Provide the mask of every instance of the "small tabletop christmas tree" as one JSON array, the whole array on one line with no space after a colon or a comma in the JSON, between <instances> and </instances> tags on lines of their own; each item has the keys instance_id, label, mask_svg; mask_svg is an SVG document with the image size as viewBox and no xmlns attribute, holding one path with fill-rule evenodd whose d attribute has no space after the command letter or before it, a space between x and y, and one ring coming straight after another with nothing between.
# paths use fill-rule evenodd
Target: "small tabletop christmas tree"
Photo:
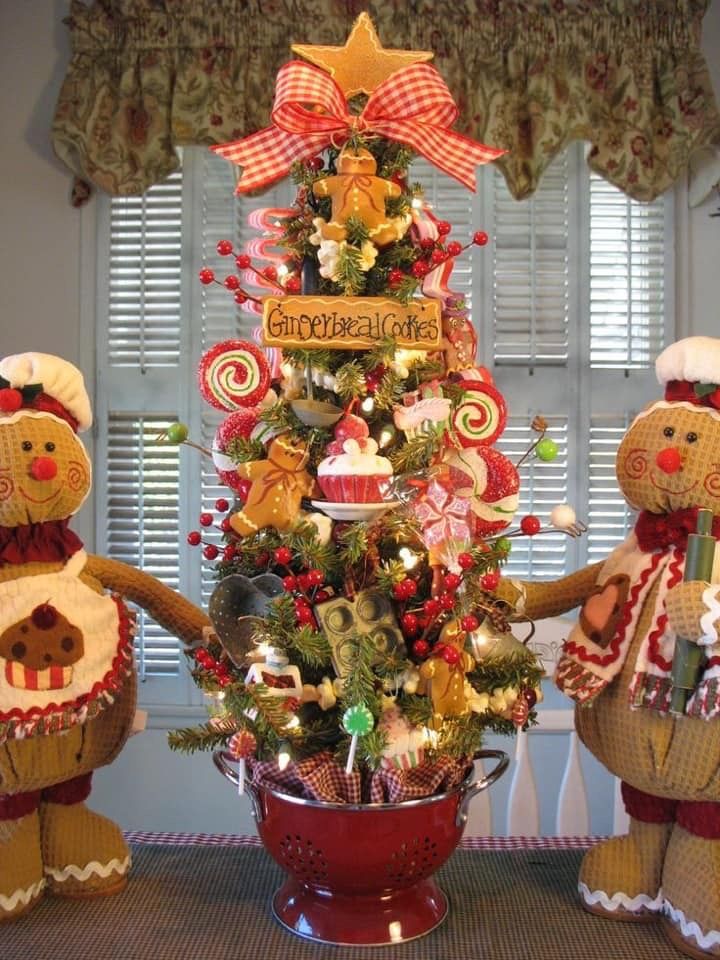
<instances>
[{"instance_id":1,"label":"small tabletop christmas tree","mask_svg":"<svg viewBox=\"0 0 720 960\"><path fill-rule=\"evenodd\" d=\"M256 190L290 173L298 189L293 207L253 215L264 236L250 255L221 240L217 253L238 268L219 282L210 266L199 273L202 284L223 283L238 301L263 314L264 351L247 341L225 341L204 354L198 376L204 400L227 413L211 450L220 479L233 491L235 502L217 501L227 546L206 545L203 555L216 563L218 581L209 609L216 635L191 653L194 680L214 698L219 712L205 726L171 734L171 746L186 750L227 746L254 778L321 799L397 800L445 789L462 778L487 729L509 733L532 722L543 671L530 651L510 635L495 589L514 534L535 535L541 527L535 517L524 517L519 530L509 530L518 502L518 469L493 446L506 427L506 405L488 370L476 364L476 337L462 299L448 287L455 260L489 240L481 230L463 242L450 238L451 224L437 217L408 173L415 152L474 189L474 167L501 154L450 131L458 110L426 52L382 49L367 15L362 14L344 48L294 47L315 65L291 60L278 75L272 127L215 150L243 167L237 191ZM551 460L557 450L537 418L534 454ZM188 439L182 424L167 431L176 443ZM562 527L576 534L570 508L563 509ZM202 533L194 531L188 541L201 545Z\"/></svg>"}]
</instances>

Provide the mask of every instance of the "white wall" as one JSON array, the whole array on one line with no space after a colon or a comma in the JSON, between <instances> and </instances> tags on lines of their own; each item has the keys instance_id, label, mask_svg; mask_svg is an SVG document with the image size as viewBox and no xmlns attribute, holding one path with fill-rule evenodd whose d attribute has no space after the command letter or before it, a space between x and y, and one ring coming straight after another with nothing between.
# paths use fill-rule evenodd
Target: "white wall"
<instances>
[{"instance_id":1,"label":"white wall","mask_svg":"<svg viewBox=\"0 0 720 960\"><path fill-rule=\"evenodd\" d=\"M92 211L81 213L69 206L70 176L53 155L49 134L58 90L69 56L68 32L61 22L69 6L62 0L33 0L23 3L12 3L0 1L0 128L4 137L0 158L0 234L3 239L0 258L0 356L30 349L60 354L90 371L94 345L80 340L80 311L92 310L92 263L81 262L82 230L92 230ZM220 781L206 756L189 759L168 752L162 729L155 728L132 739L113 766L97 773L93 804L131 829L247 832L251 830L246 803L238 803L230 786ZM718 204L712 201L690 212L680 204L677 220L678 275L677 302L680 334L720 334L720 271L720 220L707 216ZM704 45L716 89L720 95L720 0L713 0L705 20ZM595 832L610 832L610 804L604 803L590 823ZM91 543L92 527L87 509L74 526ZM498 790L499 807L508 788ZM585 758L584 764L592 771L593 758ZM549 814L543 817L543 827L550 826Z\"/></svg>"}]
</instances>

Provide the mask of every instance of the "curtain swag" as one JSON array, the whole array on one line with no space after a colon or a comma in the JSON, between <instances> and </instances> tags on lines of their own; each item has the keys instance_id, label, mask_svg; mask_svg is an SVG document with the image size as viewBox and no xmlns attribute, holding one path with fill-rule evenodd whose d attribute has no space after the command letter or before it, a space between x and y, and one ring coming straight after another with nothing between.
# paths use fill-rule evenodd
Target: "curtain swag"
<instances>
[{"instance_id":1,"label":"curtain swag","mask_svg":"<svg viewBox=\"0 0 720 960\"><path fill-rule=\"evenodd\" d=\"M527 0L457 0L451 4L427 0L136 0L97 0L89 6L73 0L67 22L72 38L72 57L59 97L52 133L55 151L79 179L113 195L138 195L177 169L176 145L224 143L269 125L276 71L290 56L291 42L343 45L357 13L368 9L385 47L430 50L460 109L458 131L509 152L497 162L517 200L532 194L553 157L574 139L589 141L589 166L634 199L649 201L665 191L686 171L691 153L720 139L720 120L700 42L702 18L710 0Z\"/></svg>"}]
</instances>

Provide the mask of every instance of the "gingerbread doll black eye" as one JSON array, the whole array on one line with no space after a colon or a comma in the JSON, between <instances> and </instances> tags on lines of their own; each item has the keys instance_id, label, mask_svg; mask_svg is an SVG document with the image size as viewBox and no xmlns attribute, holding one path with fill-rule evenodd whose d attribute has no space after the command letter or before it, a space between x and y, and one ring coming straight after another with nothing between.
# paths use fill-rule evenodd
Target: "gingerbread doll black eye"
<instances>
[{"instance_id":1,"label":"gingerbread doll black eye","mask_svg":"<svg viewBox=\"0 0 720 960\"><path fill-rule=\"evenodd\" d=\"M669 426L664 428L663 432L664 436L668 438L672 438L674 436L675 432L674 428L673 428Z\"/></svg>"},{"instance_id":2,"label":"gingerbread doll black eye","mask_svg":"<svg viewBox=\"0 0 720 960\"><path fill-rule=\"evenodd\" d=\"M22 448L24 451L28 451L32 450L32 442L26 440L22 442Z\"/></svg>"},{"instance_id":3,"label":"gingerbread doll black eye","mask_svg":"<svg viewBox=\"0 0 720 960\"><path fill-rule=\"evenodd\" d=\"M691 444L696 442L698 439L698 435L694 432L689 432L686 436L686 441Z\"/></svg>"},{"instance_id":4,"label":"gingerbread doll black eye","mask_svg":"<svg viewBox=\"0 0 720 960\"><path fill-rule=\"evenodd\" d=\"M53 442L46 442L45 445L45 450L48 452L53 452L55 449L55 443Z\"/></svg>"}]
</instances>

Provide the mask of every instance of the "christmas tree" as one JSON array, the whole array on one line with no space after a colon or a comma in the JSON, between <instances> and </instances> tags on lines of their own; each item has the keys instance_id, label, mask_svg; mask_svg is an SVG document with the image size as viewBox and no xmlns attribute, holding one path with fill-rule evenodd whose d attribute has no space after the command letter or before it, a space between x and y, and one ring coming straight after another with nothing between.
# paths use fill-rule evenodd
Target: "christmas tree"
<instances>
[{"instance_id":1,"label":"christmas tree","mask_svg":"<svg viewBox=\"0 0 720 960\"><path fill-rule=\"evenodd\" d=\"M453 264L489 243L484 231L458 241L411 178L411 161L417 152L473 189L476 166L501 154L449 130L458 110L425 51L383 50L367 16L360 16L344 48L303 46L292 48L310 62L290 61L279 72L271 128L215 150L243 167L238 191L256 190L289 173L298 188L293 208L264 210L252 216L259 235L251 250L236 250L231 239L218 243L218 261L237 269L217 280L215 264L200 271L202 284L223 283L235 300L262 316L263 350L249 341L224 341L203 355L199 371L199 389L206 402L227 413L209 453L234 498L217 501L226 547L205 544L203 552L218 574L209 610L215 631L206 645L189 652L194 680L213 700L214 714L205 725L172 733L170 746L183 750L226 748L240 761L242 774L308 795L353 800L403 799L444 789L461 780L488 730L510 734L534 722L542 669L531 652L511 635L496 589L515 536L542 532L533 515L512 528L519 490L518 468L495 447L507 423L506 404L491 375L476 359L477 341L464 302L450 288ZM557 450L537 417L532 455L551 460ZM563 505L553 516L571 536L578 532L571 509ZM189 442L182 423L167 430L172 442ZM330 796L317 791L318 781L333 784ZM192 545L204 544L200 529L187 538ZM211 514L201 515L201 527L216 522Z\"/></svg>"}]
</instances>

